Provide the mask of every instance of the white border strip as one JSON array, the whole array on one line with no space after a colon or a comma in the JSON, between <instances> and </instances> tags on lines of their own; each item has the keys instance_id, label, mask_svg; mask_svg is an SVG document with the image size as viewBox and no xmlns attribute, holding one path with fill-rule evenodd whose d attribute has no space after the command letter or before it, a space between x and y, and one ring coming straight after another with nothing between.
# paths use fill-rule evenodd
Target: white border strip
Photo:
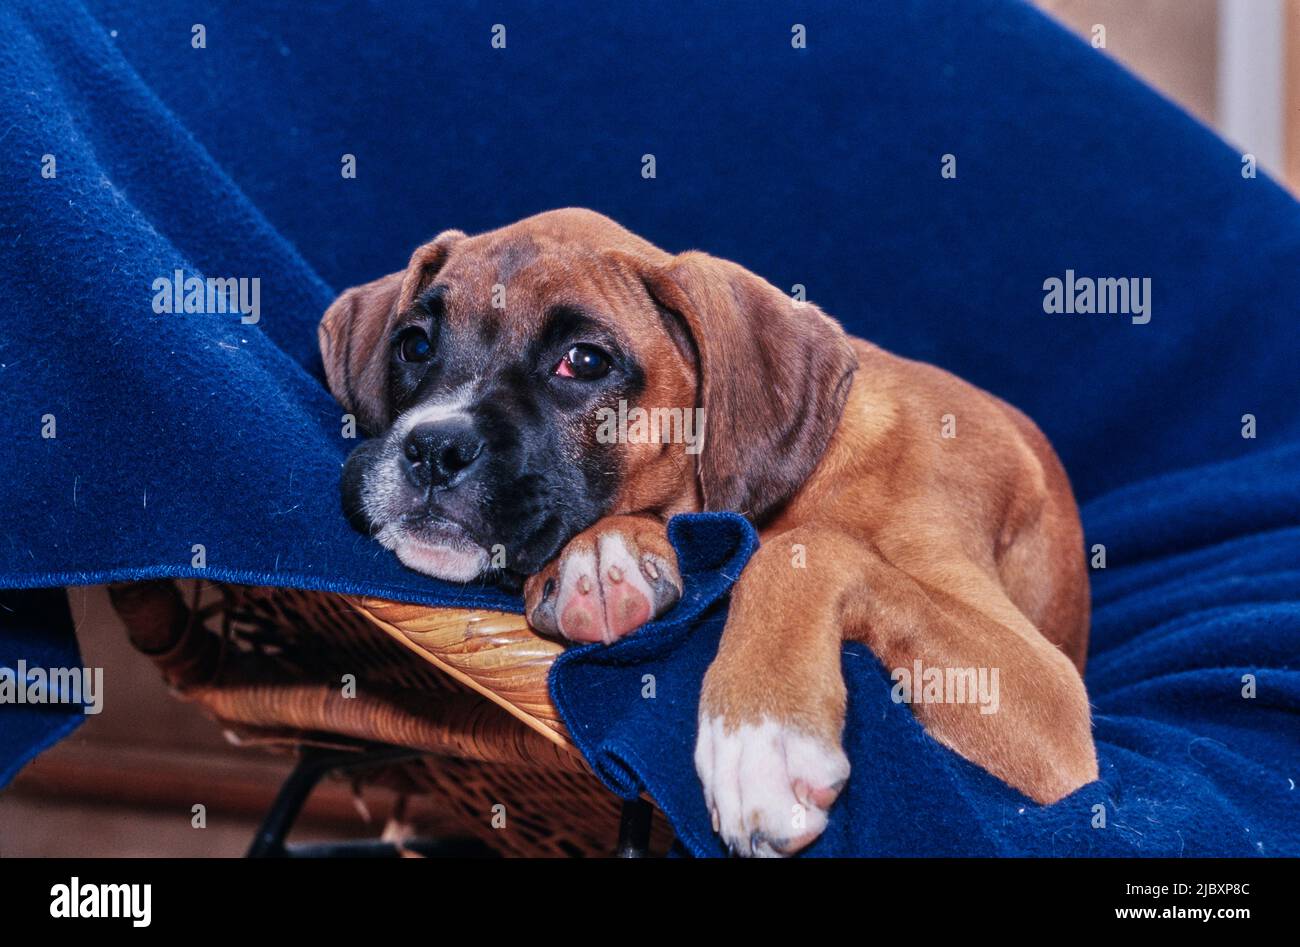
<instances>
[{"instance_id":1,"label":"white border strip","mask_svg":"<svg viewBox=\"0 0 1300 947\"><path fill-rule=\"evenodd\" d=\"M1245 152L1254 154L1259 164L1279 174L1284 171L1284 123L1285 19L1284 0L1219 0L1217 122L1224 137Z\"/></svg>"}]
</instances>

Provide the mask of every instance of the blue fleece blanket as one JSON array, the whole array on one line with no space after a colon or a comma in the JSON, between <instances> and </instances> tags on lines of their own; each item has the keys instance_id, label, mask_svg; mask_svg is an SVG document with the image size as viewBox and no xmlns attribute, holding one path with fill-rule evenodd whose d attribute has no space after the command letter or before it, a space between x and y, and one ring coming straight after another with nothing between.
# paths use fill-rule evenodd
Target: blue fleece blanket
<instances>
[{"instance_id":1,"label":"blue fleece blanket","mask_svg":"<svg viewBox=\"0 0 1300 947\"><path fill-rule=\"evenodd\" d=\"M0 7L0 326L0 665L74 666L78 657L57 597L17 590L172 575L364 593L428 603L520 608L495 590L444 585L411 573L343 522L336 481L350 442L322 382L314 325L337 290L399 268L413 247L447 226L479 231L555 205L590 205L671 250L699 247L736 260L791 291L796 283L852 332L955 371L1026 410L1055 442L1083 503L1088 546L1105 545L1106 567L1093 570L1095 613L1089 672L1102 779L1054 806L1038 807L938 745L890 697L887 673L865 649L845 648L852 777L814 854L1300 855L1300 389L1294 316L1300 307L1300 206L1264 176L1244 177L1242 156L1090 47L1017 0L890 0L869 4L481 4L196 2L15 0ZM684 851L718 855L691 763L697 690L725 619L726 592L756 540L742 519L713 514L672 523L688 582L684 600L670 616L614 647L571 650L555 666L552 691L576 739L603 779L624 796L648 789L674 821ZM191 276L259 279L257 316L155 311L155 280ZM1150 279L1144 314L1046 313L1045 282L1072 276ZM8 706L0 710L0 777L71 727L76 715ZM641 699L643 675L656 675L656 698Z\"/></svg>"}]
</instances>

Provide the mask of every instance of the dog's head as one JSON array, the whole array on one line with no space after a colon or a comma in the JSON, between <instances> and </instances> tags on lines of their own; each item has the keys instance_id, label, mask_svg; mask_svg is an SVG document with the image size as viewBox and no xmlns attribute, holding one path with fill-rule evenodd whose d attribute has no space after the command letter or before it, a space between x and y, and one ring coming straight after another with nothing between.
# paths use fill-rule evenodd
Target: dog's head
<instances>
[{"instance_id":1,"label":"dog's head","mask_svg":"<svg viewBox=\"0 0 1300 947\"><path fill-rule=\"evenodd\" d=\"M405 270L347 291L327 310L318 333L331 391L372 438L355 449L343 469L343 500L348 516L414 569L444 579L467 581L489 571L528 576L550 560L573 535L610 513L652 511L665 515L701 509L740 511L760 523L789 498L817 463L838 421L856 358L837 324L735 264L693 252L671 256L595 212L571 209L545 213L473 238L451 229L415 251Z\"/></svg>"}]
</instances>

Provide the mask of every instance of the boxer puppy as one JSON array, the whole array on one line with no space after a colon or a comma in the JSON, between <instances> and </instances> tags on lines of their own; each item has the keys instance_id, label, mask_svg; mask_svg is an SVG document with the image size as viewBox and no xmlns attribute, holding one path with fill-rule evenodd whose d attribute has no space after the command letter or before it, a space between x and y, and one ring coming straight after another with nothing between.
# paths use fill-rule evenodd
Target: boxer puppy
<instances>
[{"instance_id":1,"label":"boxer puppy","mask_svg":"<svg viewBox=\"0 0 1300 947\"><path fill-rule=\"evenodd\" d=\"M698 510L735 510L754 521L763 542L734 587L720 648L703 681L695 761L714 828L735 853L770 856L795 853L817 838L850 770L840 745L847 697L840 667L842 642L863 641L890 670L992 671L1000 685L994 713L983 702L921 699L919 680L912 710L934 738L1042 804L1055 801L1098 777L1083 671L1090 603L1079 519L1067 476L1043 434L1017 409L937 368L900 358L844 333L835 321L735 264L697 252L670 255L595 212L566 208L472 237L452 229L416 250L405 270L345 292L325 313L319 337L331 391L372 437L344 465L343 502L350 517L412 568L445 580L523 577L526 613L535 630L581 642L613 642L675 605L682 581L664 528L671 515ZM655 436L643 439L600 436L611 412L632 407L704 413L702 451Z\"/></svg>"}]
</instances>

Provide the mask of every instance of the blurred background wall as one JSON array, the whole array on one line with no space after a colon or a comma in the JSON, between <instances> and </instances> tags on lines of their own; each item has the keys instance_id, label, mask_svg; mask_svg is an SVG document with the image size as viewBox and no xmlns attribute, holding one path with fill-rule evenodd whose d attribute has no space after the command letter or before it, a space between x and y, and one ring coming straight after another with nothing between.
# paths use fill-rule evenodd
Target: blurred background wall
<instances>
[{"instance_id":1,"label":"blurred background wall","mask_svg":"<svg viewBox=\"0 0 1300 947\"><path fill-rule=\"evenodd\" d=\"M1095 46L1100 26L1104 31L1105 51L1215 130L1244 153L1251 152L1271 175L1300 194L1300 0L1035 0L1037 5Z\"/></svg>"}]
</instances>

